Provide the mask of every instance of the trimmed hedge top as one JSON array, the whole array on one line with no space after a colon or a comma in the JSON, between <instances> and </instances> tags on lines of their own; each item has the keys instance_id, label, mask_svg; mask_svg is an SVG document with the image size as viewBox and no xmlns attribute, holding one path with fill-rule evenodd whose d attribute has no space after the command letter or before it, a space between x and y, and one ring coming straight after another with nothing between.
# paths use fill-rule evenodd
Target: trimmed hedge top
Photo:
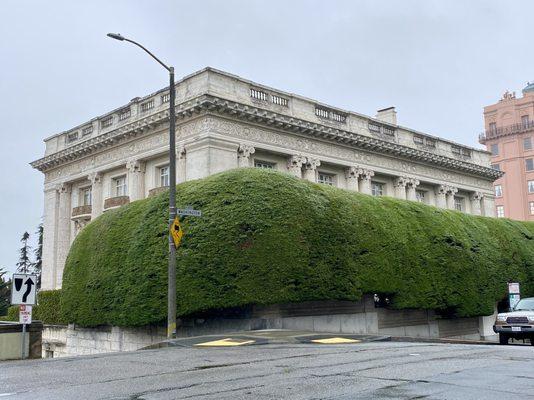
<instances>
[{"instance_id":1,"label":"trimmed hedge top","mask_svg":"<svg viewBox=\"0 0 534 400\"><path fill-rule=\"evenodd\" d=\"M236 306L322 300L359 300L363 293L388 293L395 307L446 310L460 316L491 315L495 303L505 295L507 281L520 281L523 294L533 293L534 284L534 224L474 216L387 197L378 198L307 182L278 172L251 168L235 170L178 185L177 207L191 206L202 211L202 217L185 217L182 224L185 234L177 254L177 315ZM67 260L63 282L62 307L65 319L85 326L103 325L138 326L164 321L166 317L167 233L168 191L158 196L142 200L105 213L86 227L76 238Z\"/></svg>"}]
</instances>

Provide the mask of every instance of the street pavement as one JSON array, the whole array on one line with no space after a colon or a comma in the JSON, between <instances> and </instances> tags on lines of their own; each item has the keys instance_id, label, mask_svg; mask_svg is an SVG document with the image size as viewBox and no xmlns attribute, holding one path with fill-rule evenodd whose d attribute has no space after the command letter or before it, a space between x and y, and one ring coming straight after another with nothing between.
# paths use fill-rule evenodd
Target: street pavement
<instances>
[{"instance_id":1,"label":"street pavement","mask_svg":"<svg viewBox=\"0 0 534 400\"><path fill-rule=\"evenodd\" d=\"M76 399L152 400L159 399L334 399L338 400L365 399L534 399L534 346L509 346L392 342L361 342L346 344L266 344L254 346L219 347L172 347L141 351L69 358L5 362L0 364L0 399Z\"/></svg>"}]
</instances>

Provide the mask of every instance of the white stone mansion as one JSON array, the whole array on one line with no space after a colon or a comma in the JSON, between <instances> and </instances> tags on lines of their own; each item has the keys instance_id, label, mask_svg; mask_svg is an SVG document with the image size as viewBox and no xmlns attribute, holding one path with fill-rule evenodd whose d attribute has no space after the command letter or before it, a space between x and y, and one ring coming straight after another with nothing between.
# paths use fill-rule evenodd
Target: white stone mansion
<instances>
[{"instance_id":1,"label":"white stone mansion","mask_svg":"<svg viewBox=\"0 0 534 400\"><path fill-rule=\"evenodd\" d=\"M177 97L177 182L200 178L222 171L238 167L273 168L312 181L378 196L386 195L474 214L494 216L494 199L492 182L502 174L491 168L489 153L398 126L394 108L379 110L375 118L340 109L300 96L267 87L212 68L206 68L184 78L176 84ZM44 195L44 241L42 287L47 290L61 287L64 264L71 244L78 231L87 223L105 211L148 196L159 189L168 186L168 88L144 97L132 99L130 103L67 131L47 138L45 156L30 164L45 174Z\"/></svg>"}]
</instances>

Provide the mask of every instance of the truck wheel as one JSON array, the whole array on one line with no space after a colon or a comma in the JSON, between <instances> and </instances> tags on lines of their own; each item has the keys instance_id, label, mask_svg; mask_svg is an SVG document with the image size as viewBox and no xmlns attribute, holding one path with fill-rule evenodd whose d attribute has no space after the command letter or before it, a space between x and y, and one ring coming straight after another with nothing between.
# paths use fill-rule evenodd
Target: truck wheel
<instances>
[{"instance_id":1,"label":"truck wheel","mask_svg":"<svg viewBox=\"0 0 534 400\"><path fill-rule=\"evenodd\" d=\"M509 341L509 336L505 334L501 333L499 335L499 343L502 345L507 345Z\"/></svg>"}]
</instances>

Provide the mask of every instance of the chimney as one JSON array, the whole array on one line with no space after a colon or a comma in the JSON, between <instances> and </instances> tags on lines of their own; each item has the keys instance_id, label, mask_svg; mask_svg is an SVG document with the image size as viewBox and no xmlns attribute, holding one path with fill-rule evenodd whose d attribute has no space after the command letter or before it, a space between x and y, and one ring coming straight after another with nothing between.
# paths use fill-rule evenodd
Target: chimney
<instances>
[{"instance_id":1,"label":"chimney","mask_svg":"<svg viewBox=\"0 0 534 400\"><path fill-rule=\"evenodd\" d=\"M397 113L394 106L378 110L376 115L375 118L386 123L390 124L397 125Z\"/></svg>"}]
</instances>

